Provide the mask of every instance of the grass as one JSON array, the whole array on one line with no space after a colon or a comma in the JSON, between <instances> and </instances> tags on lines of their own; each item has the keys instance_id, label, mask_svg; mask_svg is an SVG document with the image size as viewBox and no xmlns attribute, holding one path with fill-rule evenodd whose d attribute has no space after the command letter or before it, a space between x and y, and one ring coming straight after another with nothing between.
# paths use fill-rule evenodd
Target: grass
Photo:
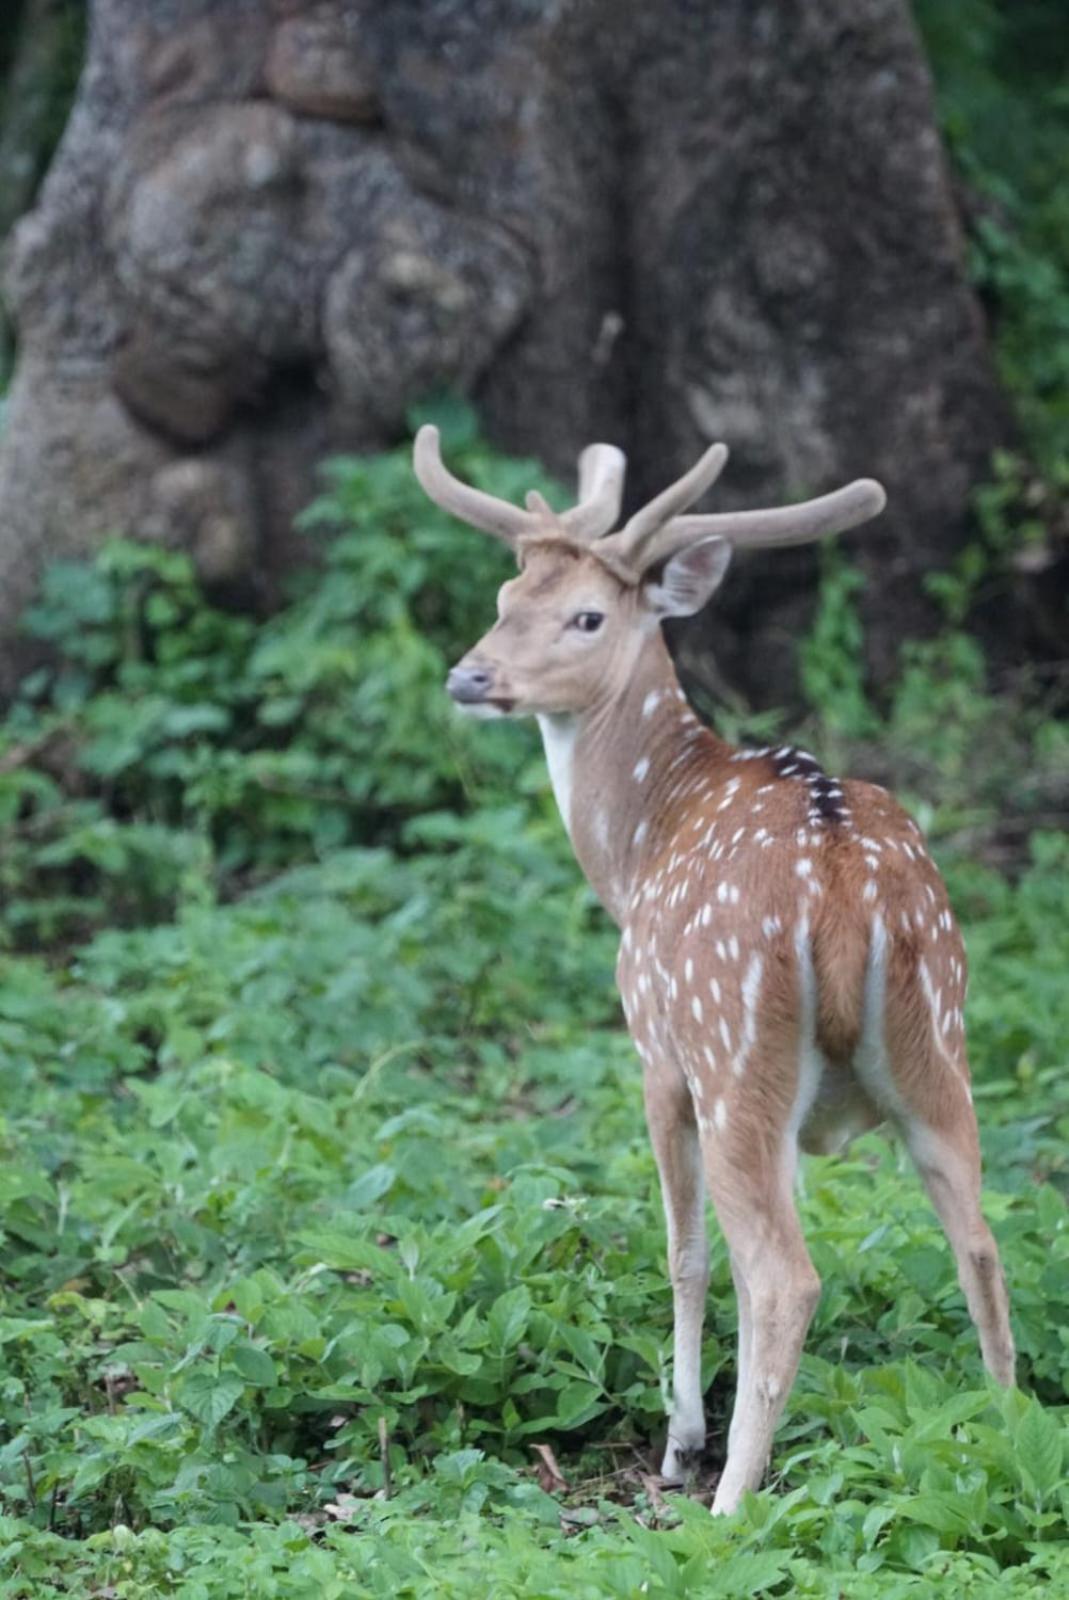
<instances>
[{"instance_id":1,"label":"grass","mask_svg":"<svg viewBox=\"0 0 1069 1600\"><path fill-rule=\"evenodd\" d=\"M1069 1593L1066 1511L1069 1256L1066 1074L1069 854L1064 835L1035 828L1004 874L980 863L975 842L1003 839L1000 799L1011 782L1018 815L1045 814L1066 754L1062 728L1022 707L1010 756L985 748L984 729L1008 708L990 697L959 634L912 659L886 716L859 700L848 585L834 568L805 662L821 708L807 734L825 748L901 763L951 880L974 968L968 1016L989 1174L987 1207L1011 1277L1022 1389L1006 1396L988 1386L947 1250L914 1177L894 1145L870 1136L845 1159L806 1163L802 1212L824 1292L766 1487L727 1522L707 1516L734 1384L734 1303L722 1244L715 1240L704 1361L711 1448L693 1497L664 1493L654 1477L669 1377L670 1310L658 1189L642 1121L638 1062L622 1028L612 977L615 938L571 862L530 729L465 727L442 713L443 668L490 604L499 556L418 504L401 453L337 467L308 521L336 534L322 572L262 629L212 610L180 558L113 546L91 567L53 571L30 625L61 648L53 666L32 676L0 731L0 806L5 888L0 984L4 1236L0 1242L0 1597L298 1596L969 1595ZM502 493L531 469L490 457L457 422L464 472Z\"/></svg>"}]
</instances>

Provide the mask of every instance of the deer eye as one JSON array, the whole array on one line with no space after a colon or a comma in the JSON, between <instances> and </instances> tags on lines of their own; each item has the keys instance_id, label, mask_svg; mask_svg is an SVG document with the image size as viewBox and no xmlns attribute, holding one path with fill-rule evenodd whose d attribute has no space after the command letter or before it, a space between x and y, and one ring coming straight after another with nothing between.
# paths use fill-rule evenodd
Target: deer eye
<instances>
[{"instance_id":1,"label":"deer eye","mask_svg":"<svg viewBox=\"0 0 1069 1600\"><path fill-rule=\"evenodd\" d=\"M600 628L604 620L604 615L596 611L584 611L577 614L572 620L572 625L583 633L592 634Z\"/></svg>"}]
</instances>

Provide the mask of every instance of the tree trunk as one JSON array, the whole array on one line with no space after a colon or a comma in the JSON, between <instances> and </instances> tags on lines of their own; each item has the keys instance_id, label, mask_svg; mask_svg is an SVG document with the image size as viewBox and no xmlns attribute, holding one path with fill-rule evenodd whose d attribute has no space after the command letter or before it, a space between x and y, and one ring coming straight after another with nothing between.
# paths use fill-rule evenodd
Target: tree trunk
<instances>
[{"instance_id":1,"label":"tree trunk","mask_svg":"<svg viewBox=\"0 0 1069 1600\"><path fill-rule=\"evenodd\" d=\"M930 85L904 0L658 0L628 8L607 0L272 0L94 0L86 69L67 133L37 207L17 228L7 286L19 327L19 360L0 457L0 627L26 602L45 559L89 548L113 530L188 547L211 579L252 582L266 597L298 554L290 519L312 490L314 462L332 451L373 449L398 438L411 402L445 386L473 394L491 436L570 477L581 445L605 437L629 451L632 500L678 474L712 437L724 437L734 454L714 504L727 507L820 491L861 472L883 478L891 498L884 524L852 545L874 576L866 603L876 673L891 671L896 638L926 622L919 576L948 562L964 537L968 494L1006 430L934 127ZM762 702L791 695L794 645L812 606L815 560L809 551L747 561L716 616L691 628L691 645L712 639L727 676Z\"/></svg>"}]
</instances>

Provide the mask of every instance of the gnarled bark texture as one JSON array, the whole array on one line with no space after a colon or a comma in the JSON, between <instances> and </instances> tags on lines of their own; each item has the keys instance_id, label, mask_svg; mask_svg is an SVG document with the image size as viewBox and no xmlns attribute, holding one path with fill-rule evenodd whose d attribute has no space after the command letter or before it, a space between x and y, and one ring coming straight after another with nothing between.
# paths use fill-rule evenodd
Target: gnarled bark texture
<instances>
[{"instance_id":1,"label":"gnarled bark texture","mask_svg":"<svg viewBox=\"0 0 1069 1600\"><path fill-rule=\"evenodd\" d=\"M679 473L711 437L724 437L734 455L714 504L732 506L821 490L859 472L883 478L891 499L882 530L854 541L878 581L867 596L878 673L889 668L895 637L922 620L918 574L948 560L962 539L968 493L1005 428L933 121L929 81L903 0L651 0L642 6L582 0L94 0L86 69L69 127L37 207L15 231L6 288L19 328L19 362L0 454L0 626L11 624L47 558L88 548L113 529L188 547L211 578L271 588L296 555L290 519L312 490L314 462L332 451L372 449L397 438L409 403L444 386L471 392L493 437L568 474L583 443L607 437L628 449L633 499ZM816 558L804 550L746 562L716 616L690 632L691 646L712 634L725 674L765 701L791 692L794 642L811 606Z\"/></svg>"}]
</instances>

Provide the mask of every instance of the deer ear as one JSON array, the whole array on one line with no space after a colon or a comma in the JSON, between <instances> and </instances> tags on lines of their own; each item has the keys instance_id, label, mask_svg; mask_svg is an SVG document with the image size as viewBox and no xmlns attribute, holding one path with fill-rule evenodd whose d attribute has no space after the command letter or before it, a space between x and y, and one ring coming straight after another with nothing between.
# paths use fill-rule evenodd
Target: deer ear
<instances>
[{"instance_id":1,"label":"deer ear","mask_svg":"<svg viewBox=\"0 0 1069 1600\"><path fill-rule=\"evenodd\" d=\"M707 602L723 580L731 560L732 546L729 541L716 537L710 537L688 547L669 558L663 569L660 582L647 584L645 591L647 603L658 617L687 616L699 611Z\"/></svg>"}]
</instances>

